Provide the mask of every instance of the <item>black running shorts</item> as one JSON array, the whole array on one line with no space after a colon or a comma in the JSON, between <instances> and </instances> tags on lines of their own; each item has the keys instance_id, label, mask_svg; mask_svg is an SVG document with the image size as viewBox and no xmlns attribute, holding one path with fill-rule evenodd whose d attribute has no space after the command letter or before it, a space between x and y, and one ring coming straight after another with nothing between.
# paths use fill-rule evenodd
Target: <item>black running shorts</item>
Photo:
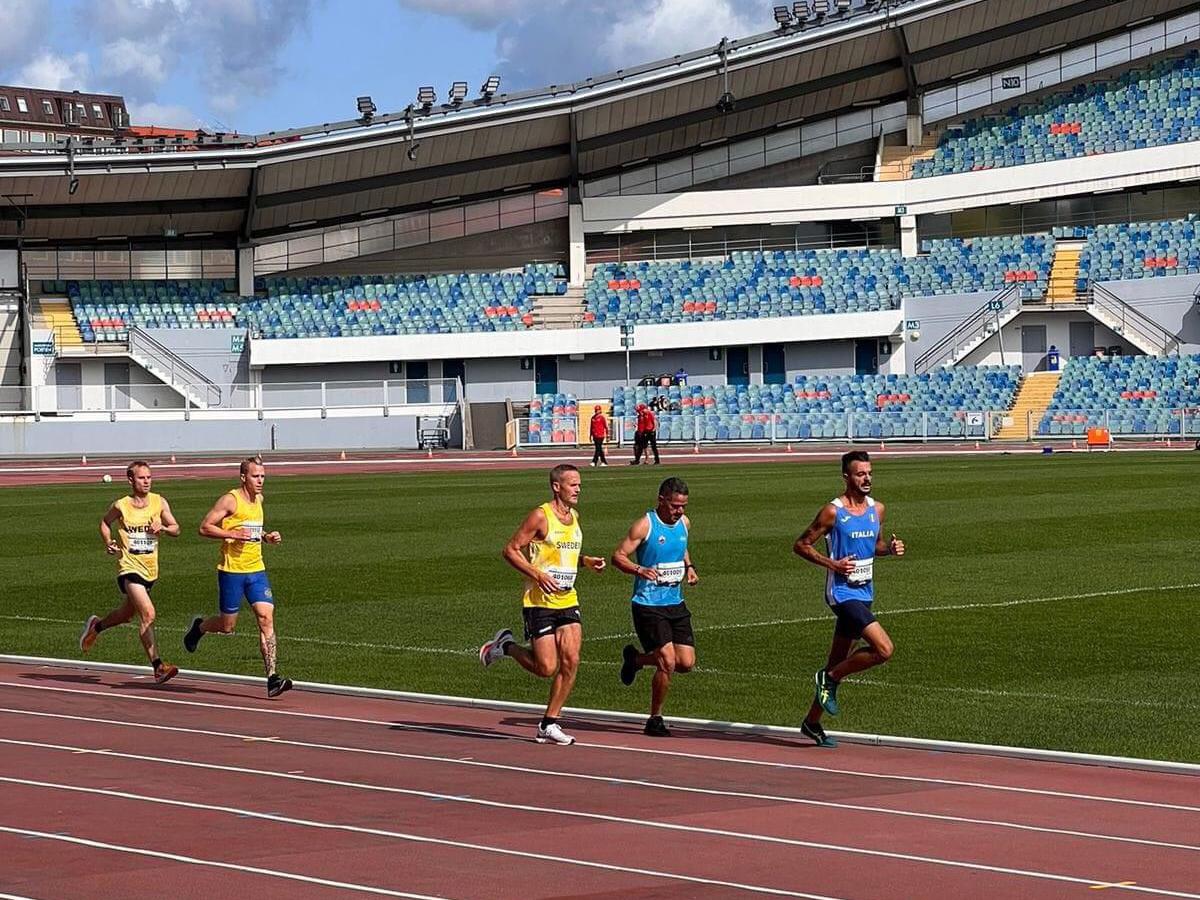
<instances>
[{"instance_id":1,"label":"black running shorts","mask_svg":"<svg viewBox=\"0 0 1200 900\"><path fill-rule=\"evenodd\" d=\"M651 653L669 643L691 646L695 645L690 612L683 601L679 603L663 606L655 606L638 603L632 603L632 615L635 631L646 653Z\"/></svg>"},{"instance_id":2,"label":"black running shorts","mask_svg":"<svg viewBox=\"0 0 1200 900\"><path fill-rule=\"evenodd\" d=\"M129 583L137 584L145 588L148 594L157 582L148 580L135 573L123 573L117 576L118 589L123 595L127 594L126 585Z\"/></svg>"},{"instance_id":3,"label":"black running shorts","mask_svg":"<svg viewBox=\"0 0 1200 900\"><path fill-rule=\"evenodd\" d=\"M523 607L524 632L526 640L532 640L551 635L562 627L570 625L581 625L580 609L577 605L569 608L557 609L538 607Z\"/></svg>"}]
</instances>

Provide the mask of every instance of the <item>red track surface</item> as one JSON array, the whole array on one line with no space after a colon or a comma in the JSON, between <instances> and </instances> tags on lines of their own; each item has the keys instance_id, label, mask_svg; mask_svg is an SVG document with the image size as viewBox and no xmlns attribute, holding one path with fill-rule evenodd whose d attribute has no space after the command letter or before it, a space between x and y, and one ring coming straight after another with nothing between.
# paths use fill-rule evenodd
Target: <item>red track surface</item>
<instances>
[{"instance_id":1,"label":"red track surface","mask_svg":"<svg viewBox=\"0 0 1200 900\"><path fill-rule=\"evenodd\" d=\"M589 449L564 446L553 449L522 449L516 457L505 451L439 451L431 456L419 451L373 452L351 452L345 460L335 453L265 453L269 474L282 475L544 469L564 460L586 466L592 455ZM124 481L128 457L90 457L84 465L80 457L7 460L0 462L0 486L95 482L107 473L118 483ZM704 446L698 454L685 447L663 445L663 466L698 463L827 462L838 458L850 445L797 443L792 445L725 447ZM857 446L880 458L961 454L992 455L1008 454L1039 455L1041 444L893 444ZM155 454L147 457L159 478L225 478L236 472L239 456L215 456L167 458ZM1121 443L1120 450L1190 450L1194 443L1173 441L1170 447L1161 442ZM608 454L612 467L626 467L632 449L609 447ZM1067 444L1054 444L1056 453L1073 452ZM1087 453L1083 447L1073 451Z\"/></svg>"},{"instance_id":2,"label":"red track surface","mask_svg":"<svg viewBox=\"0 0 1200 900\"><path fill-rule=\"evenodd\" d=\"M566 748L533 744L534 718L526 714L295 691L272 703L258 689L183 677L159 688L146 678L54 667L0 666L0 893L33 898L317 898L420 895L458 898L819 896L863 900L904 897L1087 898L1095 885L1117 895L1200 896L1200 779L1189 776L980 756L850 745L830 751L779 739L677 729L673 740L646 738L633 725L567 720L582 743Z\"/></svg>"}]
</instances>

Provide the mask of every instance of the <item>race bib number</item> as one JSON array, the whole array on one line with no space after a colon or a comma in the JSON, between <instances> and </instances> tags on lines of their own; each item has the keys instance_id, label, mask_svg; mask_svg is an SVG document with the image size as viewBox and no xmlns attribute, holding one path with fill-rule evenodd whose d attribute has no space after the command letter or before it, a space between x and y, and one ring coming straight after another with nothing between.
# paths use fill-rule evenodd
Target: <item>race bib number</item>
<instances>
[{"instance_id":1,"label":"race bib number","mask_svg":"<svg viewBox=\"0 0 1200 900\"><path fill-rule=\"evenodd\" d=\"M249 532L249 537L245 539L245 543L259 543L262 541L263 529L263 523L247 521L242 523L240 527Z\"/></svg>"},{"instance_id":2,"label":"race bib number","mask_svg":"<svg viewBox=\"0 0 1200 900\"><path fill-rule=\"evenodd\" d=\"M572 589L576 580L577 570L552 566L547 570L559 588L564 591Z\"/></svg>"},{"instance_id":3,"label":"race bib number","mask_svg":"<svg viewBox=\"0 0 1200 900\"><path fill-rule=\"evenodd\" d=\"M865 584L871 581L873 576L873 558L854 561L854 569L851 573L847 575L847 583L851 585L860 585Z\"/></svg>"},{"instance_id":4,"label":"race bib number","mask_svg":"<svg viewBox=\"0 0 1200 900\"><path fill-rule=\"evenodd\" d=\"M685 570L685 562L659 563L654 567L658 574L657 584L664 586L674 586L680 584L684 578Z\"/></svg>"},{"instance_id":5,"label":"race bib number","mask_svg":"<svg viewBox=\"0 0 1200 900\"><path fill-rule=\"evenodd\" d=\"M129 552L132 554L144 555L154 553L157 548L157 537L147 532L134 532L129 534Z\"/></svg>"}]
</instances>

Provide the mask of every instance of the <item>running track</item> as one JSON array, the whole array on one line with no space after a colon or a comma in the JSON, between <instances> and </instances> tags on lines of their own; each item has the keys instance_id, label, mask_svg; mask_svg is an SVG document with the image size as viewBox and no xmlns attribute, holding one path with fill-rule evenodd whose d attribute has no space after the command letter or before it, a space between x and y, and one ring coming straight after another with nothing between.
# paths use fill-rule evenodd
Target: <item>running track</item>
<instances>
[{"instance_id":1,"label":"running track","mask_svg":"<svg viewBox=\"0 0 1200 900\"><path fill-rule=\"evenodd\" d=\"M317 452L311 453L263 452L269 475L321 475L545 469L560 462L572 462L585 467L591 459L591 449L563 445L558 447L520 450L517 455L502 451L439 451L433 454L417 451L351 451L343 457L341 453ZM734 447L703 446L697 453L690 446L662 445L663 467L699 463L751 464L767 462L826 463L839 459L846 449L868 449L875 458L929 457L964 454L985 456L1006 455L1042 455L1042 444L904 443L855 445L798 443ZM124 483L129 457L77 457L28 458L0 460L0 486L95 482L108 473L118 485ZM237 470L241 455L169 456L147 455L158 479L228 477ZM1190 451L1195 442L1123 442L1116 452L1136 452L1160 450ZM610 446L607 453L613 468L626 468L632 449ZM1054 443L1054 453L1087 453L1086 448Z\"/></svg>"},{"instance_id":2,"label":"running track","mask_svg":"<svg viewBox=\"0 0 1200 900\"><path fill-rule=\"evenodd\" d=\"M0 896L46 900L398 897L489 898L614 897L695 898L774 896L845 898L1084 898L1100 896L1200 897L1200 776L849 744L832 752L780 738L678 729L671 740L646 739L633 724L569 719L582 743L565 749L529 741L535 720L530 714L296 690L273 703L256 687L184 676L161 688L144 677L61 666L0 664Z\"/></svg>"}]
</instances>

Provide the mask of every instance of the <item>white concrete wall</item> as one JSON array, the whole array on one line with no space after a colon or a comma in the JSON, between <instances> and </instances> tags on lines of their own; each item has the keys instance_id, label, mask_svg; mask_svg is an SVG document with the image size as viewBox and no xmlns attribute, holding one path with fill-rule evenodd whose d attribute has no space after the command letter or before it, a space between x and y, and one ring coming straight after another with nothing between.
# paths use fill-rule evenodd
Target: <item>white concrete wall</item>
<instances>
[{"instance_id":1,"label":"white concrete wall","mask_svg":"<svg viewBox=\"0 0 1200 900\"><path fill-rule=\"evenodd\" d=\"M1004 354L1000 352L1000 335L994 335L965 357L958 365L1023 365L1022 342L1022 328L1026 326L1046 325L1046 349L1053 345L1059 349L1064 365L1070 348L1069 330L1071 322L1086 322L1094 324L1094 345L1099 346L1122 346L1126 353L1140 353L1138 349L1085 312L1058 313L1036 312L1022 312L1002 327Z\"/></svg>"},{"instance_id":2,"label":"white concrete wall","mask_svg":"<svg viewBox=\"0 0 1200 900\"><path fill-rule=\"evenodd\" d=\"M420 359L477 359L614 352L622 349L618 327L509 332L326 338L252 340L250 360L253 367ZM901 322L900 310L871 312L636 326L635 347L638 351L776 342L809 342L899 334Z\"/></svg>"},{"instance_id":3,"label":"white concrete wall","mask_svg":"<svg viewBox=\"0 0 1200 900\"><path fill-rule=\"evenodd\" d=\"M584 198L584 229L590 233L609 233L740 224L761 224L896 217L898 206L906 207L904 214L913 216L956 211L966 208L1009 204L1173 182L1200 177L1200 141L1180 144L912 180L640 195L636 196Z\"/></svg>"}]
</instances>

